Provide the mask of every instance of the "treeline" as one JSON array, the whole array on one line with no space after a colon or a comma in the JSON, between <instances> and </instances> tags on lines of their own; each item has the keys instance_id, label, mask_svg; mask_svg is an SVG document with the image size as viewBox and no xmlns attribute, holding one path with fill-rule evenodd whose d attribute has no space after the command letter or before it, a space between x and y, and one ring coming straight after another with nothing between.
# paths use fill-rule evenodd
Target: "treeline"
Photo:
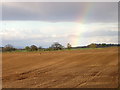
<instances>
[{"instance_id":1,"label":"treeline","mask_svg":"<svg viewBox=\"0 0 120 90\"><path fill-rule=\"evenodd\" d=\"M57 42L56 42L54 43L48 48L42 48L41 46L39 47L35 46L37 45L26 46L25 48L21 49L14 48L13 46L9 44L4 46L5 47L1 47L0 51L4 52L9 51L9 52L19 50L20 50L24 51L22 50L27 51L49 51L58 50L69 49L67 50L72 49L85 48L102 48L107 47L120 46L120 44L108 44L104 43L100 44L93 43L89 45L85 46L80 47L82 46L74 47L73 48L69 42L65 48L62 44L61 44Z\"/></svg>"},{"instance_id":2,"label":"treeline","mask_svg":"<svg viewBox=\"0 0 120 90\"><path fill-rule=\"evenodd\" d=\"M104 43L100 44L93 43L86 46L82 46L74 47L71 47L75 49L82 48L102 48L109 47L120 46L120 44L108 44Z\"/></svg>"},{"instance_id":3,"label":"treeline","mask_svg":"<svg viewBox=\"0 0 120 90\"><path fill-rule=\"evenodd\" d=\"M21 50L30 51L47 51L58 50L62 50L66 48L61 44L57 42L53 43L49 48L42 48L41 46L39 47L35 46L37 45L26 46L25 48L21 49L14 48L13 46L9 44L7 45L4 46L6 47L2 47L2 51L4 52L8 51L12 52L11 51ZM72 48L70 44L68 42L67 47L68 49Z\"/></svg>"},{"instance_id":4,"label":"treeline","mask_svg":"<svg viewBox=\"0 0 120 90\"><path fill-rule=\"evenodd\" d=\"M104 43L100 44L93 43L89 45L84 48L98 48L111 47L116 46L120 46L120 44L108 44Z\"/></svg>"}]
</instances>

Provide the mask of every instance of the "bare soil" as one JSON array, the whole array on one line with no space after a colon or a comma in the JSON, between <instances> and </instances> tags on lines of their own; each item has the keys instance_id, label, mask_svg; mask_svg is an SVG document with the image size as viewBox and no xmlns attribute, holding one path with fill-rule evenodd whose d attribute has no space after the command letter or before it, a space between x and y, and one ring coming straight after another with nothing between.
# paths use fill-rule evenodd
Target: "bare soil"
<instances>
[{"instance_id":1,"label":"bare soil","mask_svg":"<svg viewBox=\"0 0 120 90\"><path fill-rule=\"evenodd\" d=\"M92 49L75 50L61 51L55 51L35 52L21 52L3 53L2 56L2 76L3 74L2 80L3 84L3 88L117 88L118 86L118 49L119 48L116 47L112 48Z\"/></svg>"}]
</instances>

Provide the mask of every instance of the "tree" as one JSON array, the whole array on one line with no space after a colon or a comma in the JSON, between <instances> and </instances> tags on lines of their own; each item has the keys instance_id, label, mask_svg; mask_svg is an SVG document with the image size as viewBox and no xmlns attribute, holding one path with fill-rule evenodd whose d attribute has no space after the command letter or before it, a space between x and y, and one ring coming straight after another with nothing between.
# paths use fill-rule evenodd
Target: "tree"
<instances>
[{"instance_id":1,"label":"tree","mask_svg":"<svg viewBox=\"0 0 120 90\"><path fill-rule=\"evenodd\" d=\"M106 47L107 46L106 43L102 43L102 47Z\"/></svg>"},{"instance_id":2,"label":"tree","mask_svg":"<svg viewBox=\"0 0 120 90\"><path fill-rule=\"evenodd\" d=\"M31 47L31 51L37 51L38 50L37 46L33 45L31 45L30 49Z\"/></svg>"},{"instance_id":3,"label":"tree","mask_svg":"<svg viewBox=\"0 0 120 90\"><path fill-rule=\"evenodd\" d=\"M30 51L31 49L28 45L27 47L26 45L25 50Z\"/></svg>"},{"instance_id":4,"label":"tree","mask_svg":"<svg viewBox=\"0 0 120 90\"><path fill-rule=\"evenodd\" d=\"M54 50L59 50L63 49L63 46L57 42L56 42L52 44L50 48Z\"/></svg>"},{"instance_id":5,"label":"tree","mask_svg":"<svg viewBox=\"0 0 120 90\"><path fill-rule=\"evenodd\" d=\"M93 43L89 45L89 48L96 48L97 46L97 45Z\"/></svg>"},{"instance_id":6,"label":"tree","mask_svg":"<svg viewBox=\"0 0 120 90\"><path fill-rule=\"evenodd\" d=\"M12 45L8 44L4 46L6 47L3 48L3 51L12 51L16 50Z\"/></svg>"},{"instance_id":7,"label":"tree","mask_svg":"<svg viewBox=\"0 0 120 90\"><path fill-rule=\"evenodd\" d=\"M71 44L69 42L67 45L68 50L69 49L71 49Z\"/></svg>"}]
</instances>

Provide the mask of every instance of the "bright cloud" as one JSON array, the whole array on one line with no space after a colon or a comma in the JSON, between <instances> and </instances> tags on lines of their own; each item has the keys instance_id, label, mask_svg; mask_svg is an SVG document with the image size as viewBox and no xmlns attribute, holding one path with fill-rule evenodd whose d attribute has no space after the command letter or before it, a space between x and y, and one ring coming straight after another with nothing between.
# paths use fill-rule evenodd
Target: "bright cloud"
<instances>
[{"instance_id":1,"label":"bright cloud","mask_svg":"<svg viewBox=\"0 0 120 90\"><path fill-rule=\"evenodd\" d=\"M104 42L108 43L112 41L112 42L117 43L117 42L116 38L111 38L114 37L112 36L117 37L117 23L100 23L84 24L73 22L61 22L53 23L49 22L31 21L3 21L2 24L2 30L0 33L1 37L2 35L3 45L4 45L9 43L14 44L17 46L20 45L25 46L24 41L26 41L31 44L34 43L39 46L44 46L44 44L46 44L45 47L47 47L54 42L59 42L65 45L69 42L75 46L82 45L86 45L91 42ZM73 40L77 40L77 44L75 44L74 45ZM90 42L85 42L88 41ZM19 41L19 45L18 43ZM113 40L114 39L116 40Z\"/></svg>"}]
</instances>

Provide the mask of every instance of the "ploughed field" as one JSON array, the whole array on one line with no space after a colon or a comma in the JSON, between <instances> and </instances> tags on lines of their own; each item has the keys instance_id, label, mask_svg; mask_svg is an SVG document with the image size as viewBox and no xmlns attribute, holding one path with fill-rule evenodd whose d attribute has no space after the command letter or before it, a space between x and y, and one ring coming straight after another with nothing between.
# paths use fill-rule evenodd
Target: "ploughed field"
<instances>
[{"instance_id":1,"label":"ploughed field","mask_svg":"<svg viewBox=\"0 0 120 90\"><path fill-rule=\"evenodd\" d=\"M2 80L3 84L3 88L113 88L118 87L118 50L117 46L112 48L92 49L71 50L61 51L51 51L31 52L19 52L3 53L2 56L2 66L3 64L2 72L3 78Z\"/></svg>"}]
</instances>

